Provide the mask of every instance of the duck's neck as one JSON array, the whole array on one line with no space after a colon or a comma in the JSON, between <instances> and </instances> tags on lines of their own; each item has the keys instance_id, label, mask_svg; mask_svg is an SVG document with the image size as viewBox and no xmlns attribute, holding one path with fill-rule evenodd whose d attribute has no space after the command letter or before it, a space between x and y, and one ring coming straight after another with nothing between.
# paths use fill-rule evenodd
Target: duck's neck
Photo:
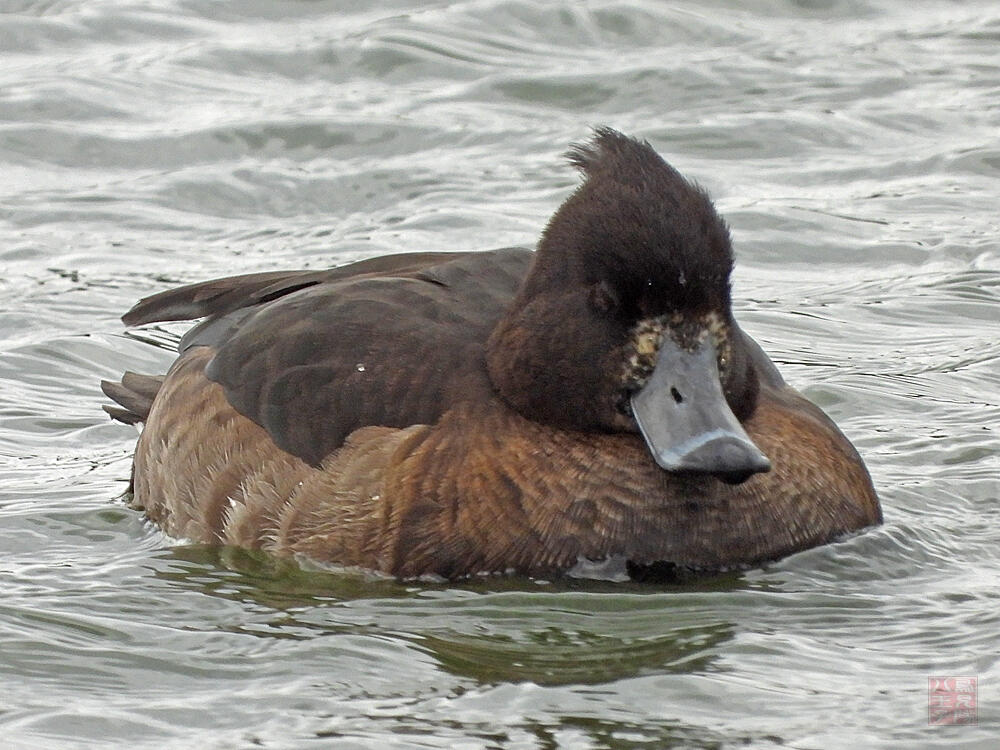
<instances>
[{"instance_id":1,"label":"duck's neck","mask_svg":"<svg viewBox=\"0 0 1000 750\"><path fill-rule=\"evenodd\" d=\"M537 277L530 277L488 338L486 356L488 372L495 391L506 404L523 416L534 421L567 429L588 430L616 429L615 390L616 357L613 336L606 323L595 317L588 306L585 289L573 285L555 284L540 290Z\"/></svg>"}]
</instances>

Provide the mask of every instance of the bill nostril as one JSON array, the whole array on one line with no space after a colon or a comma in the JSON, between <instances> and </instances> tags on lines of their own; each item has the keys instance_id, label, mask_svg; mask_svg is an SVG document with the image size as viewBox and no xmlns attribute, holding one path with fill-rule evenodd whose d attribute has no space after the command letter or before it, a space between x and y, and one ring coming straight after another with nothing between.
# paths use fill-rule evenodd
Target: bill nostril
<instances>
[{"instance_id":1,"label":"bill nostril","mask_svg":"<svg viewBox=\"0 0 1000 750\"><path fill-rule=\"evenodd\" d=\"M683 397L680 393L675 387L671 387L670 392L675 402L679 404L683 402Z\"/></svg>"}]
</instances>

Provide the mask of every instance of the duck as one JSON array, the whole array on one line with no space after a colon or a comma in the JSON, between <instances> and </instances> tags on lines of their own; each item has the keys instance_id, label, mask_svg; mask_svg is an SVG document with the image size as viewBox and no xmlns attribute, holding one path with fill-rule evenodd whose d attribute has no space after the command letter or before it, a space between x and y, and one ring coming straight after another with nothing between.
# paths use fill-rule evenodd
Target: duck
<instances>
[{"instance_id":1,"label":"duck","mask_svg":"<svg viewBox=\"0 0 1000 750\"><path fill-rule=\"evenodd\" d=\"M193 543L261 550L275 556L410 579L451 580L490 573L549 578L600 569L639 579L650 570L720 571L755 567L881 524L882 511L869 472L855 448L825 413L784 381L773 361L734 318L730 288L734 257L729 229L705 191L666 162L648 142L602 126L565 154L583 179L545 225L536 249L416 252L374 257L330 269L262 272L191 284L145 297L121 318L127 326L201 318L180 340L177 357L164 376L125 372L120 382L102 382L112 419L142 426L133 459L128 501L170 536Z\"/></svg>"}]
</instances>

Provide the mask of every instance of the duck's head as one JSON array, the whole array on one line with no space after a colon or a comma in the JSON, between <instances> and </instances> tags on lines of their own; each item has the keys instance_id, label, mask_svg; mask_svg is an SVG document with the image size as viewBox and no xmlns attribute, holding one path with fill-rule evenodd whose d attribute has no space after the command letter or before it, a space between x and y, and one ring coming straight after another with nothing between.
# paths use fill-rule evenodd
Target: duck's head
<instances>
[{"instance_id":1,"label":"duck's head","mask_svg":"<svg viewBox=\"0 0 1000 750\"><path fill-rule=\"evenodd\" d=\"M568 429L640 432L657 464L668 472L706 474L737 483L771 466L740 425L756 408L759 383L750 355L732 316L729 280L734 260L728 231L705 192L682 177L646 143L602 127L588 143L574 147L567 156L586 179L553 216L543 234L531 269L513 304L494 330L487 347L490 379L504 399L527 418Z\"/></svg>"}]
</instances>

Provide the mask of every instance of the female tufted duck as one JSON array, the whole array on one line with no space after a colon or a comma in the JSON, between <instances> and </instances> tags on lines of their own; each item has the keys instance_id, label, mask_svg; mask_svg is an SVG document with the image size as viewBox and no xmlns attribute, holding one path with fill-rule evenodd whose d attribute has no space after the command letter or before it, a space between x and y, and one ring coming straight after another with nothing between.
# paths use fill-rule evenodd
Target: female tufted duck
<instances>
[{"instance_id":1,"label":"female tufted duck","mask_svg":"<svg viewBox=\"0 0 1000 750\"><path fill-rule=\"evenodd\" d=\"M784 382L771 360L732 318L729 281L733 262L729 232L705 193L685 179L644 143L604 127L567 155L586 179L551 218L534 253L519 248L473 253L415 253L374 258L331 270L258 273L190 285L145 298L122 318L127 325L205 317L181 339L178 358L163 378L129 373L103 390L122 407L104 407L119 421L144 423L132 467L132 501L169 534L203 543L243 546L408 577L430 574L451 578L488 571L550 576L598 561L617 561L634 575L661 565L708 569L755 565L881 522L881 510L867 470L851 444L821 411Z\"/></svg>"}]
</instances>

